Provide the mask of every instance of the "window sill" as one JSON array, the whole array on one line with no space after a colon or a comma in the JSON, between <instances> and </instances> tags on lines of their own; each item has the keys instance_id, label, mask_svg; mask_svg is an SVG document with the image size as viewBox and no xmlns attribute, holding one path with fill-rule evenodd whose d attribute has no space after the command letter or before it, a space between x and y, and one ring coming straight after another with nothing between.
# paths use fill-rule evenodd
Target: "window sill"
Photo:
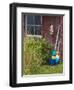
<instances>
[{"instance_id":1,"label":"window sill","mask_svg":"<svg viewBox=\"0 0 74 90\"><path fill-rule=\"evenodd\" d=\"M28 37L33 37L42 38L42 35L25 35Z\"/></svg>"}]
</instances>

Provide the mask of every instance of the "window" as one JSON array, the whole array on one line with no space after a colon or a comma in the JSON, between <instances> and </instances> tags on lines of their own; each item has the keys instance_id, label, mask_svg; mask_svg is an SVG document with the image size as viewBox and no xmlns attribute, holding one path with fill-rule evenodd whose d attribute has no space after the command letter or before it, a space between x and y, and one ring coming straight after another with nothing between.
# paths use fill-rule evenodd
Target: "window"
<instances>
[{"instance_id":1,"label":"window","mask_svg":"<svg viewBox=\"0 0 74 90\"><path fill-rule=\"evenodd\" d=\"M35 15L26 15L26 31L27 35L33 35L31 36L35 35L38 36L36 35L41 35L42 22L42 20L41 16Z\"/></svg>"}]
</instances>

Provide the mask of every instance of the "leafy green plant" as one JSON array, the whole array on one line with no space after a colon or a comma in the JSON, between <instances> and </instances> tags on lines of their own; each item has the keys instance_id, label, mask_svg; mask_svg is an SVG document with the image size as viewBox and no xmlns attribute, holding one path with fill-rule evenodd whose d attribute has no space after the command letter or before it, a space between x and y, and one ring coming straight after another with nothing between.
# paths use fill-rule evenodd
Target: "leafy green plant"
<instances>
[{"instance_id":1,"label":"leafy green plant","mask_svg":"<svg viewBox=\"0 0 74 90\"><path fill-rule=\"evenodd\" d=\"M25 74L34 74L38 73L38 68L39 70L40 65L45 64L49 63L48 62L48 58L49 59L51 55L52 47L47 41L45 38L41 38L31 37L25 37L24 40L24 65L25 69L24 70ZM49 52L50 50L50 54Z\"/></svg>"}]
</instances>

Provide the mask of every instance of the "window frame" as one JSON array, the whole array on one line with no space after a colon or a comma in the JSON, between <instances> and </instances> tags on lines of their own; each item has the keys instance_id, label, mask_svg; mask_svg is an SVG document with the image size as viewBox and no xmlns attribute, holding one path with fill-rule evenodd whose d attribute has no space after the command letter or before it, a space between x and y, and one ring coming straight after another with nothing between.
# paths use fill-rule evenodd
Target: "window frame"
<instances>
[{"instance_id":1,"label":"window frame","mask_svg":"<svg viewBox=\"0 0 74 90\"><path fill-rule=\"evenodd\" d=\"M36 35L34 31L34 35L30 34L27 33L27 28L29 25L32 26L41 26L42 27L42 15L38 15L40 16L41 24L41 25L36 25L38 24L33 25L35 24L30 25L30 23L28 26L27 22L27 18L28 14L26 14L25 17L25 32L27 37L35 37L42 38L42 35ZM34 18L35 13L33 16ZM34 30L35 32L35 27ZM29 15L30 15L30 14L29 13Z\"/></svg>"}]
</instances>

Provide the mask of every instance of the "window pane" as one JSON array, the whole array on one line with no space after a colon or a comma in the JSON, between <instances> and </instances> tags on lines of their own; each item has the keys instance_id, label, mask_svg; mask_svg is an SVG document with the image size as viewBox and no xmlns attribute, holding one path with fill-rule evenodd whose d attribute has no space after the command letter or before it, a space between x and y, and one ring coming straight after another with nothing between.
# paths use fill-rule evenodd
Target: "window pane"
<instances>
[{"instance_id":1,"label":"window pane","mask_svg":"<svg viewBox=\"0 0 74 90\"><path fill-rule=\"evenodd\" d=\"M34 26L27 26L27 34L35 35L34 34Z\"/></svg>"},{"instance_id":2,"label":"window pane","mask_svg":"<svg viewBox=\"0 0 74 90\"><path fill-rule=\"evenodd\" d=\"M41 26L35 26L35 35L41 35Z\"/></svg>"},{"instance_id":3,"label":"window pane","mask_svg":"<svg viewBox=\"0 0 74 90\"><path fill-rule=\"evenodd\" d=\"M41 25L41 16L35 16L35 25Z\"/></svg>"},{"instance_id":4,"label":"window pane","mask_svg":"<svg viewBox=\"0 0 74 90\"><path fill-rule=\"evenodd\" d=\"M32 15L27 15L27 24L31 24L29 25L34 24L34 19Z\"/></svg>"}]
</instances>

